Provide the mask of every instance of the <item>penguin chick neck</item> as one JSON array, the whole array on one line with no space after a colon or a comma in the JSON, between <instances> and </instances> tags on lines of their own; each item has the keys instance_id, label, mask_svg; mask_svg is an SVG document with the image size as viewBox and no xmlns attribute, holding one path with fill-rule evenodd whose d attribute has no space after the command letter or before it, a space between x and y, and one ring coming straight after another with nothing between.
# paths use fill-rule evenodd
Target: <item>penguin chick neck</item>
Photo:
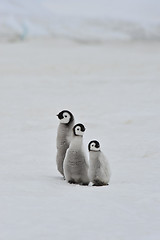
<instances>
[{"instance_id":1,"label":"penguin chick neck","mask_svg":"<svg viewBox=\"0 0 160 240\"><path fill-rule=\"evenodd\" d=\"M59 126L63 129L68 129L72 128L74 124L74 120L70 121L69 123L65 124L60 122Z\"/></svg>"},{"instance_id":2,"label":"penguin chick neck","mask_svg":"<svg viewBox=\"0 0 160 240\"><path fill-rule=\"evenodd\" d=\"M70 148L77 149L81 148L83 143L83 137L81 136L74 136L70 144Z\"/></svg>"},{"instance_id":3,"label":"penguin chick neck","mask_svg":"<svg viewBox=\"0 0 160 240\"><path fill-rule=\"evenodd\" d=\"M98 151L90 151L89 154L93 159L98 157L100 155L101 151L100 150Z\"/></svg>"}]
</instances>

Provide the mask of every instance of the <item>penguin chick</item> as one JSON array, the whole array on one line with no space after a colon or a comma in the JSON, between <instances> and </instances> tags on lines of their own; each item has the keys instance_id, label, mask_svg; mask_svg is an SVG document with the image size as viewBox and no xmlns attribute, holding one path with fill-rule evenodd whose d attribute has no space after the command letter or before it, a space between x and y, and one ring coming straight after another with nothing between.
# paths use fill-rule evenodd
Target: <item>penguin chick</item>
<instances>
[{"instance_id":1,"label":"penguin chick","mask_svg":"<svg viewBox=\"0 0 160 240\"><path fill-rule=\"evenodd\" d=\"M100 145L98 141L94 140L88 144L89 156L89 161L90 165L89 170L89 174L90 180L93 184L93 186L99 186L108 185L110 178L110 170L108 162L106 158L100 149Z\"/></svg>"},{"instance_id":2,"label":"penguin chick","mask_svg":"<svg viewBox=\"0 0 160 240\"><path fill-rule=\"evenodd\" d=\"M64 160L64 172L67 182L72 183L83 185L88 185L89 183L88 170L88 166L87 159L85 153L83 149L83 135L85 131L85 129L84 125L79 123L80 124L76 124L73 128L73 137L69 147L66 153L66 156Z\"/></svg>"},{"instance_id":3,"label":"penguin chick","mask_svg":"<svg viewBox=\"0 0 160 240\"><path fill-rule=\"evenodd\" d=\"M66 152L70 144L72 136L72 129L74 125L74 117L72 113L67 110L63 110L58 114L57 115L60 121L60 123L58 127L57 134L56 142L57 148L57 153L56 158L57 168L60 173L64 176L63 168L63 164Z\"/></svg>"}]
</instances>

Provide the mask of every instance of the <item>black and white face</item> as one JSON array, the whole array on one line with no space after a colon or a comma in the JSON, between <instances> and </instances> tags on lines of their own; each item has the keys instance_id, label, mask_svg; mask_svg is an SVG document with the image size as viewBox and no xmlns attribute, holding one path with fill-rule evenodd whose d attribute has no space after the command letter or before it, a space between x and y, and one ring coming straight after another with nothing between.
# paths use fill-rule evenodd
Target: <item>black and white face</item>
<instances>
[{"instance_id":1,"label":"black and white face","mask_svg":"<svg viewBox=\"0 0 160 240\"><path fill-rule=\"evenodd\" d=\"M73 119L73 115L68 111L66 110L61 111L58 115L57 115L60 121L60 123L67 124Z\"/></svg>"},{"instance_id":2,"label":"black and white face","mask_svg":"<svg viewBox=\"0 0 160 240\"><path fill-rule=\"evenodd\" d=\"M85 128L84 125L79 123L80 124L76 124L73 129L74 135L79 136L83 136L84 132L85 132Z\"/></svg>"},{"instance_id":3,"label":"black and white face","mask_svg":"<svg viewBox=\"0 0 160 240\"><path fill-rule=\"evenodd\" d=\"M98 141L95 140L91 141L88 145L88 150L91 151L97 151L95 152L100 151L100 145Z\"/></svg>"}]
</instances>

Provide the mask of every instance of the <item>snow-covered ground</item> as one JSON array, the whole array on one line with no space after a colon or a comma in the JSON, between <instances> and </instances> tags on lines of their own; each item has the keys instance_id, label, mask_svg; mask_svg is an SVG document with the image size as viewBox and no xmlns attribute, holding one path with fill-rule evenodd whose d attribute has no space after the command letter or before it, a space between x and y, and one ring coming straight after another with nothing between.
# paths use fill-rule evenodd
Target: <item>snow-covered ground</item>
<instances>
[{"instance_id":1,"label":"snow-covered ground","mask_svg":"<svg viewBox=\"0 0 160 240\"><path fill-rule=\"evenodd\" d=\"M160 240L160 177L159 173L160 167L160 62L160 43L142 42L128 42L110 43L99 45L87 45L64 41L53 40L22 41L13 44L1 43L0 47L0 167L0 239L5 240L58 240L69 239L86 240L90 239L95 240ZM84 136L84 142L86 150L88 142L93 139L99 140L103 151L108 157L112 172L111 184L107 187L100 187L69 185L62 179L56 169L55 159L56 153L55 142L58 123L56 115L59 111L67 108L73 112L77 122L82 122L86 127L86 132Z\"/></svg>"},{"instance_id":2,"label":"snow-covered ground","mask_svg":"<svg viewBox=\"0 0 160 240\"><path fill-rule=\"evenodd\" d=\"M1 0L0 5L0 41L5 40L13 41L41 36L48 36L66 38L82 41L103 42L109 39L118 39L133 40L137 39L154 40L152 39L160 40L160 0L106 0L26 0Z\"/></svg>"}]
</instances>

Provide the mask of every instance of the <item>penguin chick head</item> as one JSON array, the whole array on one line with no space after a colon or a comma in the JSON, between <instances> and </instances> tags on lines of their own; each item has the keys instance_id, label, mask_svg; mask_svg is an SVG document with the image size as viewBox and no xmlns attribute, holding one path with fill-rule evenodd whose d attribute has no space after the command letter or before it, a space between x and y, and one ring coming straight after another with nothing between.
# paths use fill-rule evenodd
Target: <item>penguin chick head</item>
<instances>
[{"instance_id":1,"label":"penguin chick head","mask_svg":"<svg viewBox=\"0 0 160 240\"><path fill-rule=\"evenodd\" d=\"M100 143L96 140L92 140L88 145L88 150L91 151L97 151L95 152L100 151Z\"/></svg>"},{"instance_id":2,"label":"penguin chick head","mask_svg":"<svg viewBox=\"0 0 160 240\"><path fill-rule=\"evenodd\" d=\"M73 127L73 132L75 136L83 136L84 132L85 132L85 128L83 124L79 123L77 124Z\"/></svg>"},{"instance_id":3,"label":"penguin chick head","mask_svg":"<svg viewBox=\"0 0 160 240\"><path fill-rule=\"evenodd\" d=\"M68 124L72 121L73 121L74 118L72 113L67 110L65 110L61 111L61 112L57 114L58 119L59 117L60 123L67 124Z\"/></svg>"}]
</instances>

